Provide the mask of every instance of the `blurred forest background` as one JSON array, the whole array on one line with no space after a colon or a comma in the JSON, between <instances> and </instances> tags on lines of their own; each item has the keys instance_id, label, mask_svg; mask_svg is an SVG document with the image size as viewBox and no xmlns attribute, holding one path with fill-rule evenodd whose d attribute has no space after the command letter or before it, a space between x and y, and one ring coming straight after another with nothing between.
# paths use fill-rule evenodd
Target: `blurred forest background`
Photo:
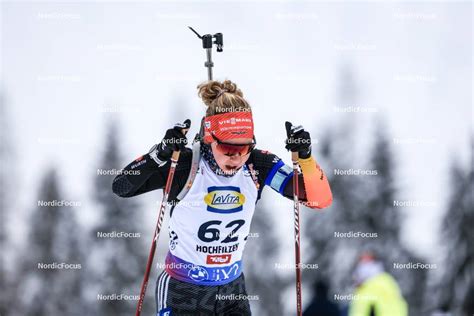
<instances>
[{"instance_id":1,"label":"blurred forest background","mask_svg":"<svg viewBox=\"0 0 474 316\"><path fill-rule=\"evenodd\" d=\"M357 148L351 145L354 126L353 122L345 122L323 132L323 140L312 150L329 177L334 194L334 204L322 212L302 208L303 263L319 265L317 270L304 270L304 296L307 303L311 295L312 284L318 280L328 281L333 298L334 293L347 294L353 290L351 271L358 256L365 250L375 251L382 259L387 269L398 281L410 308L410 315L429 315L436 310L450 311L455 315L467 315L462 308L472 308L474 258L474 201L473 197L474 175L471 161L467 166L453 158L449 172L451 180L447 185L450 195L439 232L443 256L435 263L439 269L431 270L401 270L393 268L393 263L426 263L426 259L408 248L400 238L403 220L394 205L398 195L396 171L400 167L393 158L393 146L382 122L378 122L369 160L359 163L368 170L377 170L377 176L336 176L334 169L351 169ZM66 315L131 315L134 311L136 302L132 297L138 293L154 223L143 221L143 213L156 211L160 196L156 194L156 203L144 205L132 199L121 199L111 192L112 175L90 177L91 198L100 217L94 225L84 226L77 222L81 207L36 206L29 211L28 236L20 249L9 249L9 237L2 228L2 248L14 256L15 265L2 270L2 306L1 315L57 315L58 311ZM251 238L244 253L249 295L258 295L259 299L252 302L252 308L256 315L275 315L292 306L294 282L292 270L284 272L275 267L282 253L291 261L294 249L283 248L274 226L278 219L272 206L272 192L268 188L266 197L259 203L253 220L251 233L258 238ZM118 170L130 161L121 151L119 143L120 134L115 120L108 123L107 134L103 136L103 150L97 160L96 170ZM68 200L62 181L53 165L44 171L37 190L37 201ZM7 183L13 170L2 168L1 200L2 204L2 226L9 225L8 218L16 214L8 202L14 199L14 192ZM2 166L11 165L12 157L19 151L15 147L13 138L8 137L8 122L2 122L2 142L0 157ZM81 263L82 268L78 270L41 270L36 267L40 263ZM142 238L98 238L97 232L126 232L139 233ZM335 238L334 232L354 232L377 233L377 238ZM145 313L150 315L154 311L153 280L147 294ZM98 294L129 294L130 300L98 300ZM167 237L164 231L160 239L161 246L155 261L162 264ZM6 118L6 103L2 102L2 120ZM337 302L343 310L349 302ZM285 209L291 216L291 207ZM153 275L160 273L155 269Z\"/></svg>"},{"instance_id":2,"label":"blurred forest background","mask_svg":"<svg viewBox=\"0 0 474 316\"><path fill-rule=\"evenodd\" d=\"M428 315L443 312L453 315L472 315L474 296L474 170L471 99L454 99L440 116L456 113L464 119L442 125L428 122L448 137L471 140L469 145L441 157L423 156L416 146L441 146L442 140L425 143L416 139L405 152L413 152L419 166L429 167L433 160L442 160L442 167L435 167L433 172L441 173L437 187L442 188L438 196L427 199L405 194L415 186L430 185L439 176L414 174L415 180L407 181L399 151L401 146L394 129L404 124L394 120L379 99L375 113L341 113L341 108L373 104L371 80L362 75L360 63L343 56L325 72L335 73L327 100L312 100L309 105L303 105L305 116L295 112L291 117L278 116L278 110L287 111L285 104L275 104L269 97L281 87L266 86L259 101L268 108L255 106L256 125L262 124L259 148L277 152L288 164L290 160L283 150L284 119L302 123L314 137L313 152L329 179L334 197L332 206L321 212L302 208L302 261L319 267L303 270L303 293L304 307L309 304L313 296L313 284L320 279L327 282L331 299L344 311L351 302L334 300L334 294L353 294L352 272L358 255L367 250L377 252L387 271L396 278L408 303L411 316ZM1 294L0 315L130 315L134 312L162 192L153 192L139 198L123 199L112 194L111 183L115 174L101 174L101 171L117 171L161 139L166 128L188 117L192 118L195 130L201 114L194 104L199 102L193 90L205 73L194 60L196 76L191 79L182 74L166 82L166 75L158 80L162 90L187 91L192 99L177 93L164 102L170 110L161 112L162 103L147 119L160 122L155 127L139 121L143 108L137 112L130 107L102 107L99 116L101 128L94 128L92 123L82 119L78 133L93 133L95 146L85 168L75 148L85 145L69 137L62 122L56 126L53 120L42 123L57 132L56 138L39 140L41 132L30 134L34 146L20 146L19 138L28 124L23 117L15 116L16 94L8 89L15 84L8 80L2 85L0 114L1 216L0 238L2 255L0 279ZM279 263L292 263L294 259L291 201L285 201L267 188L256 210L251 230L255 237L249 239L244 255L244 263L248 293L260 297L251 303L254 315L293 315L295 309L294 270L278 268ZM291 96L299 90L309 94L321 80L304 72L284 69L277 80ZM144 316L154 314L154 281L164 260L168 239L163 229L145 302ZM436 207L440 209L434 233L422 230L423 215L418 217L418 225L407 225L406 215L413 211L428 212ZM248 75L239 73L234 78L229 70L229 77L241 86L246 95L246 85L254 96L259 93ZM77 110L60 103L66 112L56 113L45 105L44 110L57 120L66 115L73 126ZM81 264L81 269L39 269L37 263L62 263ZM435 269L394 269L394 263L424 263L437 265ZM335 232L377 233L377 238L335 238ZM98 238L99 232L125 232L138 234L138 238ZM417 238L426 233L437 248L420 250ZM373 170L377 175L339 175L336 170ZM405 207L396 206L395 201L426 200L428 205ZM73 206L41 206L39 201L77 201ZM60 158L34 149L46 147L62 152ZM252 58L246 49L255 50L251 45L233 49L246 58ZM424 6L422 12L436 12L440 17L446 8ZM416 133L424 127L413 127L407 132L408 138L431 133ZM194 41L198 62L203 62L204 54ZM78 167L69 168L61 164L70 157ZM302 14L304 7L288 5L279 9L296 9ZM447 95L457 93L455 86L448 86ZM455 36L472 43L472 30L468 39L459 34ZM411 77L394 81L430 80ZM25 194L25 187L34 187L34 194ZM319 116L324 110L326 122L322 125ZM128 132L139 127L144 129L130 136ZM289 63L283 53L275 59ZM400 94L414 93L412 85ZM26 186L20 181L30 181L30 174L35 181ZM86 198L76 192L79 187L86 192ZM63 7L49 12L70 12ZM472 72L469 80L463 89L472 85ZM40 158L43 164L39 168L34 162ZM308 86L303 89L298 85L302 80ZM456 128L467 123L469 130ZM179 18L168 23L183 24ZM292 104L293 110L298 111L299 104ZM126 90L126 86L118 86L117 91ZM121 300L109 295L124 295ZM456 13L466 7L454 7ZM352 48L348 53L361 54ZM32 116L43 111L34 109ZM400 112L409 111L401 105ZM140 99L141 106L149 106Z\"/></svg>"}]
</instances>

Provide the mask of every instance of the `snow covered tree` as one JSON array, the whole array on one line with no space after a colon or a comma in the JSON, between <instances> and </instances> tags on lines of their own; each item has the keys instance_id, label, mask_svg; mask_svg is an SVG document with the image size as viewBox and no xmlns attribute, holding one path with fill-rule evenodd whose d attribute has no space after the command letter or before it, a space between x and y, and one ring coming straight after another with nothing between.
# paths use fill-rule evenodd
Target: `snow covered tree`
<instances>
[{"instance_id":1,"label":"snow covered tree","mask_svg":"<svg viewBox=\"0 0 474 316\"><path fill-rule=\"evenodd\" d=\"M463 168L458 162L454 162L451 169L451 195L446 214L442 223L442 241L444 242L445 256L443 262L443 275L440 284L436 287L440 292L437 300L438 304L447 306L455 315L472 315L472 296L474 285L474 200L473 191L474 193L474 158L471 157L470 163L467 167ZM474 147L471 146L471 154Z\"/></svg>"},{"instance_id":2,"label":"snow covered tree","mask_svg":"<svg viewBox=\"0 0 474 316\"><path fill-rule=\"evenodd\" d=\"M97 174L94 185L94 195L97 210L100 214L99 222L92 231L91 237L93 249L89 265L94 268L95 291L91 290L87 293L90 301L95 300L97 309L96 313L100 315L129 315L133 313L136 307L136 301L132 296L138 296L145 266L147 250L144 246L143 235L142 219L144 215L138 208L138 203L134 200L117 197L112 191L112 183L115 173L108 171L120 170L124 162L120 159L117 127L115 121L110 121L108 127L105 143L103 156L97 166ZM154 291L150 290L146 292L152 297ZM151 298L146 301L155 301ZM118 237L121 233L124 237Z\"/></svg>"},{"instance_id":3,"label":"snow covered tree","mask_svg":"<svg viewBox=\"0 0 474 316\"><path fill-rule=\"evenodd\" d=\"M347 290L351 279L350 270L352 262L360 250L357 244L354 248L350 239L335 238L335 234L350 232L359 220L358 214L364 201L364 194L362 190L364 181L362 177L343 174L347 171L360 166L356 158L361 155L357 151L356 133L357 129L356 121L348 114L336 123L336 127L328 129L322 134L321 141L313 149L316 159L323 169L329 181L333 195L333 202L330 207L321 211L303 210L302 214L303 234L302 245L307 258L306 262L319 264L317 270L303 270L303 279L307 286L313 285L316 280L323 280L327 282L330 290L329 297L333 297L336 292L342 294ZM340 71L340 78L338 90L338 106L349 106L358 102L358 92L357 81L351 68L345 64Z\"/></svg>"},{"instance_id":4,"label":"snow covered tree","mask_svg":"<svg viewBox=\"0 0 474 316\"><path fill-rule=\"evenodd\" d=\"M283 304L282 291L289 283L288 279L281 275L281 272L276 270L274 265L278 260L280 244L278 241L277 234L271 213L266 201L262 200L257 205L254 216L252 220L252 224L244 255L244 265L246 281L246 287L248 294L258 296L258 301L250 301L252 313L258 315L279 315L284 308ZM266 191L270 194L274 193Z\"/></svg>"},{"instance_id":5,"label":"snow covered tree","mask_svg":"<svg viewBox=\"0 0 474 316\"><path fill-rule=\"evenodd\" d=\"M311 246L311 262L317 262L320 267L313 277L309 276L307 280L317 278L328 279L336 293L346 293L350 291L352 283L351 277L353 266L360 254L367 250L376 253L383 262L388 271L396 278L410 306L412 315L416 315L424 303L422 295L426 277L425 270L393 270L393 263L424 262L410 251L400 241L401 217L394 205L397 192L395 187L394 164L388 138L380 127L370 159L366 162L355 163L351 158L357 155L350 151L350 138L340 131L331 133L320 145L325 169L334 174L328 174L334 197L333 205L329 209L318 214L304 214L305 230L307 244ZM357 238L352 235L360 232L372 237L366 238ZM347 233L349 237L337 237ZM346 150L345 154L340 152L342 148Z\"/></svg>"},{"instance_id":6,"label":"snow covered tree","mask_svg":"<svg viewBox=\"0 0 474 316\"><path fill-rule=\"evenodd\" d=\"M18 304L12 304L12 308L18 315L53 315L59 312L69 315L83 315L86 310L82 300L83 271L84 265L80 242L81 235L74 212L73 206L61 206L62 201L66 201L60 191L56 171L51 168L45 175L40 185L40 192L38 198L38 206L31 215L30 224L30 231L26 247L20 254L22 259L17 282L19 286Z\"/></svg>"},{"instance_id":7,"label":"snow covered tree","mask_svg":"<svg viewBox=\"0 0 474 316\"><path fill-rule=\"evenodd\" d=\"M304 236L302 243L307 263L318 264L318 270L303 270L303 279L309 287L316 280L327 280L330 289L329 298L333 297L335 293L342 293L346 291L351 279L350 270L352 262L360 250L359 245L353 245L354 241L350 239L336 238L335 234L344 233L360 230L355 228L358 224L358 212L362 205L364 196L361 192L363 185L363 178L355 176L343 176L337 174L354 167L350 157L354 156L351 134L348 130L352 126L343 124L340 128L328 131L317 148L316 158L324 170L329 180L333 194L333 202L330 207L321 211L303 209L302 214L303 231Z\"/></svg>"},{"instance_id":8,"label":"snow covered tree","mask_svg":"<svg viewBox=\"0 0 474 316\"><path fill-rule=\"evenodd\" d=\"M362 229L377 233L377 238L364 240L364 247L368 247L380 255L388 272L392 274L398 282L410 308L410 315L420 315L423 304L423 294L425 290L427 274L425 269L415 269L411 270L401 269L394 269L394 263L423 263L424 259L411 252L401 241L400 236L402 221L400 210L394 206L394 202L397 198L397 194L395 174L396 166L388 137L383 127L383 123L379 122L377 129L377 135L369 167L377 171L377 175L366 177L364 182L366 195L366 202L359 215Z\"/></svg>"},{"instance_id":9,"label":"snow covered tree","mask_svg":"<svg viewBox=\"0 0 474 316\"><path fill-rule=\"evenodd\" d=\"M3 95L0 95L0 177L0 248L3 254L0 260L0 287L3 289L10 289L4 292L0 299L0 315L6 315L8 302L14 290L11 281L7 276L12 274L8 272L6 267L7 263L5 259L9 256L10 252L9 242L10 240L8 233L7 224L11 208L12 201L7 188L10 187L6 185L6 179L15 178L7 176L11 171L11 169L5 166L11 166L11 147L10 138L8 137L9 125L7 120L5 99Z\"/></svg>"},{"instance_id":10,"label":"snow covered tree","mask_svg":"<svg viewBox=\"0 0 474 316\"><path fill-rule=\"evenodd\" d=\"M321 142L316 147L317 158L328 176L333 194L333 205L320 213L303 212L305 242L309 250L310 261L318 264L320 268L315 272L305 271L307 282L317 279L329 280L332 294L343 294L352 292L352 272L357 258L365 251L372 251L382 260L388 272L392 274L398 282L409 305L411 315L418 315L422 304L426 273L422 270L393 270L393 263L422 262L424 261L408 250L400 238L402 219L398 209L394 205L397 196L396 181L396 166L386 130L382 121L375 121L375 117L367 118L378 124L373 135L374 142L368 155L361 152L359 135L365 135L365 140L370 135L369 131L363 131L353 114L346 114L335 127L327 131ZM350 68L344 67L341 72L341 81L339 101L344 107L359 103L357 83ZM359 233L364 233L366 237L354 237Z\"/></svg>"}]
</instances>

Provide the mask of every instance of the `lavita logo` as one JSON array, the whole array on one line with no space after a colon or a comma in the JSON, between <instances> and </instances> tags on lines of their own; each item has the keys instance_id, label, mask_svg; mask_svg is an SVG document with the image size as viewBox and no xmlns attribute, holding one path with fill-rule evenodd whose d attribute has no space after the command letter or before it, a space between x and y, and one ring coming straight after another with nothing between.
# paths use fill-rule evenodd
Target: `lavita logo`
<instances>
[{"instance_id":1,"label":"lavita logo","mask_svg":"<svg viewBox=\"0 0 474 316\"><path fill-rule=\"evenodd\" d=\"M204 197L204 201L207 205L207 210L211 212L220 213L232 213L242 211L243 205L245 202L245 197L240 191L240 187L230 186L213 186L208 188L208 193Z\"/></svg>"}]
</instances>

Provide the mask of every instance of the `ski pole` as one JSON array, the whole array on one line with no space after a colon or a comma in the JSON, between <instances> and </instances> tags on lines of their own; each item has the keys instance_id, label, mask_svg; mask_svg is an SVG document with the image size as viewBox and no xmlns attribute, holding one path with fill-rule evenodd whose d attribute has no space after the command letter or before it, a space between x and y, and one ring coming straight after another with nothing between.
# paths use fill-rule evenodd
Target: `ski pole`
<instances>
[{"instance_id":1,"label":"ski pole","mask_svg":"<svg viewBox=\"0 0 474 316\"><path fill-rule=\"evenodd\" d=\"M136 312L135 316L140 316L142 309L149 278L150 273L153 262L155 252L157 243L161 229L162 224L165 213L166 207L168 202L168 198L170 191L180 153L179 151L174 151L171 158L171 164L166 183L164 190L158 218L148 258L145 272L141 287L139 299L137 305Z\"/></svg>"},{"instance_id":2,"label":"ski pole","mask_svg":"<svg viewBox=\"0 0 474 316\"><path fill-rule=\"evenodd\" d=\"M294 211L294 220L295 247L296 287L297 313L297 316L302 316L302 300L301 277L301 267L300 244L300 231L299 208L299 199L298 170L298 152L292 152L293 174L293 189Z\"/></svg>"}]
</instances>

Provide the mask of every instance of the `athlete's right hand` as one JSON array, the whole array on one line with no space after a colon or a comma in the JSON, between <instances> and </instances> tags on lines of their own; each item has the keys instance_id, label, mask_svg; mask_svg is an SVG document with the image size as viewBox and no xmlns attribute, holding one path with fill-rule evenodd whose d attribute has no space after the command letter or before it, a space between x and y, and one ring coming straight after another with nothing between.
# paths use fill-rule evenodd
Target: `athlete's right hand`
<instances>
[{"instance_id":1,"label":"athlete's right hand","mask_svg":"<svg viewBox=\"0 0 474 316\"><path fill-rule=\"evenodd\" d=\"M182 123L176 123L173 128L167 130L164 137L160 143L155 145L151 148L149 153L151 157L160 165L162 165L171 158L173 151L180 151L184 150L188 142L186 137L186 133L187 133L191 125L191 119L187 119Z\"/></svg>"}]
</instances>

